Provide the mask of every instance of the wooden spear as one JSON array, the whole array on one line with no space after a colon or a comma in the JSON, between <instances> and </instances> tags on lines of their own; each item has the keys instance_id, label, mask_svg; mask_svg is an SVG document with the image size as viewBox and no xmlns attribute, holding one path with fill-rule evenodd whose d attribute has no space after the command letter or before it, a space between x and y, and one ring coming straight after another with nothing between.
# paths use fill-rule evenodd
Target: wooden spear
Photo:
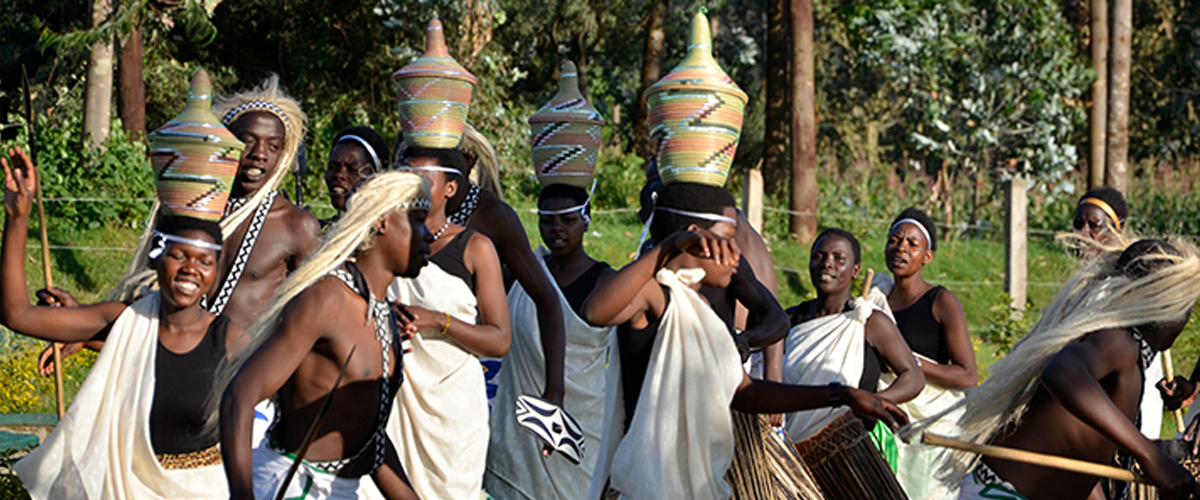
<instances>
[{"instance_id":1,"label":"wooden spear","mask_svg":"<svg viewBox=\"0 0 1200 500\"><path fill-rule=\"evenodd\" d=\"M44 208L40 174L37 178L36 191L36 201L39 221L43 272L45 287L49 290L53 285L47 225L47 220ZM24 95L25 118L27 123L29 153L34 166L38 165L34 119L32 114L31 93L27 73L24 65L22 65L22 83ZM57 417L62 420L65 410L62 368L62 357L60 343L51 342L53 357L56 395Z\"/></svg>"},{"instance_id":2,"label":"wooden spear","mask_svg":"<svg viewBox=\"0 0 1200 500\"><path fill-rule=\"evenodd\" d=\"M874 270L869 268L867 271L863 284L861 295L862 299L866 300L868 298L875 272Z\"/></svg>"},{"instance_id":3,"label":"wooden spear","mask_svg":"<svg viewBox=\"0 0 1200 500\"><path fill-rule=\"evenodd\" d=\"M1152 484L1145 476L1124 469L1081 460L991 445L981 445L926 432L922 434L921 443L966 451L989 457L1058 469L1083 474L1145 484Z\"/></svg>"}]
</instances>

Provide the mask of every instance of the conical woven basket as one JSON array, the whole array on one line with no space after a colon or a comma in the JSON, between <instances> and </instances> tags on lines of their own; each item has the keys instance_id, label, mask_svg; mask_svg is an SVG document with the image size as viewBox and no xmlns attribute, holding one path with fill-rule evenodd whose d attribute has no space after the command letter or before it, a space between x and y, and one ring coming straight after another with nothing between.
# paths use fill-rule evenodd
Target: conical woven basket
<instances>
[{"instance_id":1,"label":"conical woven basket","mask_svg":"<svg viewBox=\"0 0 1200 500\"><path fill-rule=\"evenodd\" d=\"M431 20L427 28L425 51L423 55L394 73L391 78L396 82L401 127L406 145L439 148L456 148L460 143L468 113L476 78L449 55L446 47L442 23L436 18Z\"/></svg>"},{"instance_id":2,"label":"conical woven basket","mask_svg":"<svg viewBox=\"0 0 1200 500\"><path fill-rule=\"evenodd\" d=\"M747 96L718 65L712 55L712 42L708 19L703 13L698 13L691 22L691 37L687 55L681 63L647 90L648 119L653 149L663 183L691 182L717 186L725 184L739 142Z\"/></svg>"},{"instance_id":3,"label":"conical woven basket","mask_svg":"<svg viewBox=\"0 0 1200 500\"><path fill-rule=\"evenodd\" d=\"M572 185L586 189L593 176L601 145L601 133L605 120L582 95L578 87L578 74L573 62L565 61L562 66L562 76L557 94L536 113L530 117L532 153L536 176L543 186L559 183Z\"/></svg>"},{"instance_id":4,"label":"conical woven basket","mask_svg":"<svg viewBox=\"0 0 1200 500\"><path fill-rule=\"evenodd\" d=\"M244 146L211 112L212 86L208 74L202 68L192 78L186 107L181 113L160 128L149 134L151 162L155 178L158 196L164 213L215 221L221 220L224 211Z\"/></svg>"}]
</instances>

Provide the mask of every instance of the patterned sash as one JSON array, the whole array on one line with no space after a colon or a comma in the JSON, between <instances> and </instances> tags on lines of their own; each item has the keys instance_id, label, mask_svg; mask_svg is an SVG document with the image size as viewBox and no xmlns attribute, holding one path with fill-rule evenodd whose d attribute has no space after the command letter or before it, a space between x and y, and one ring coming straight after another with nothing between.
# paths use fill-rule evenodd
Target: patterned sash
<instances>
[{"instance_id":1,"label":"patterned sash","mask_svg":"<svg viewBox=\"0 0 1200 500\"><path fill-rule=\"evenodd\" d=\"M208 303L207 296L203 297L201 305L211 313L218 315L223 313L247 266L249 258L264 227L266 218L279 192L272 189L266 196L259 205L252 218L249 226L228 273L212 303ZM226 216L234 212L246 203L246 198L230 199L226 209Z\"/></svg>"}]
</instances>

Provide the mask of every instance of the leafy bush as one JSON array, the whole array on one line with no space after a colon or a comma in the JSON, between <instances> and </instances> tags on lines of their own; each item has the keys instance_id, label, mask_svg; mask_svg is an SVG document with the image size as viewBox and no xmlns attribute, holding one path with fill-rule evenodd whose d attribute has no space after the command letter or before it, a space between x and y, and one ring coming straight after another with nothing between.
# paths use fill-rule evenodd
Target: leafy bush
<instances>
[{"instance_id":1,"label":"leafy bush","mask_svg":"<svg viewBox=\"0 0 1200 500\"><path fill-rule=\"evenodd\" d=\"M997 349L994 355L997 359L1007 354L1018 340L1031 330L1039 313L1033 309L1033 303L1028 301L1024 311L1011 308L1012 298L1005 293L1000 293L989 308L990 318L986 326L980 334L981 339L985 342L995 345Z\"/></svg>"}]
</instances>

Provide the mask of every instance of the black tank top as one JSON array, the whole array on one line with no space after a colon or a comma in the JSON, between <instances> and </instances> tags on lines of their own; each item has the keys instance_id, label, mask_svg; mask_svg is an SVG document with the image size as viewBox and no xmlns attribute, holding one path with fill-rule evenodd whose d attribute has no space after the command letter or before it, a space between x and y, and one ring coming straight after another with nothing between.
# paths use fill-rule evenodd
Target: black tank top
<instances>
[{"instance_id":1,"label":"black tank top","mask_svg":"<svg viewBox=\"0 0 1200 500\"><path fill-rule=\"evenodd\" d=\"M939 293L946 288L939 286L935 286L929 290L910 306L904 309L893 311L896 325L912 350L916 353L931 359L941 364L946 364L951 361L945 339L943 326L935 318L933 312L933 305Z\"/></svg>"},{"instance_id":2,"label":"black tank top","mask_svg":"<svg viewBox=\"0 0 1200 500\"><path fill-rule=\"evenodd\" d=\"M189 353L177 354L167 349L158 340L155 367L155 392L150 417L150 430L152 445L156 454L181 454L207 449L217 444L219 438L216 433L205 433L206 403L208 395L212 388L216 368L226 354L226 332L230 319L220 314L212 321L203 339Z\"/></svg>"},{"instance_id":3,"label":"black tank top","mask_svg":"<svg viewBox=\"0 0 1200 500\"><path fill-rule=\"evenodd\" d=\"M662 317L650 322L645 328L635 329L629 327L627 323L617 326L618 346L621 362L621 372L625 417L624 424L627 431L632 420L651 356L653 344L657 336ZM671 298L669 291L663 286L665 301L664 311L669 307Z\"/></svg>"},{"instance_id":4,"label":"black tank top","mask_svg":"<svg viewBox=\"0 0 1200 500\"><path fill-rule=\"evenodd\" d=\"M571 283L561 288L563 294L573 311L579 316L583 316L582 309L584 302L594 289L599 278L602 273L611 268L606 262L596 262L588 269Z\"/></svg>"},{"instance_id":5,"label":"black tank top","mask_svg":"<svg viewBox=\"0 0 1200 500\"><path fill-rule=\"evenodd\" d=\"M474 277L467 267L464 260L465 250L471 238L477 232L472 229L465 229L459 233L444 247L429 258L430 262L436 264L448 273L463 280L472 292L475 293L475 281Z\"/></svg>"}]
</instances>

